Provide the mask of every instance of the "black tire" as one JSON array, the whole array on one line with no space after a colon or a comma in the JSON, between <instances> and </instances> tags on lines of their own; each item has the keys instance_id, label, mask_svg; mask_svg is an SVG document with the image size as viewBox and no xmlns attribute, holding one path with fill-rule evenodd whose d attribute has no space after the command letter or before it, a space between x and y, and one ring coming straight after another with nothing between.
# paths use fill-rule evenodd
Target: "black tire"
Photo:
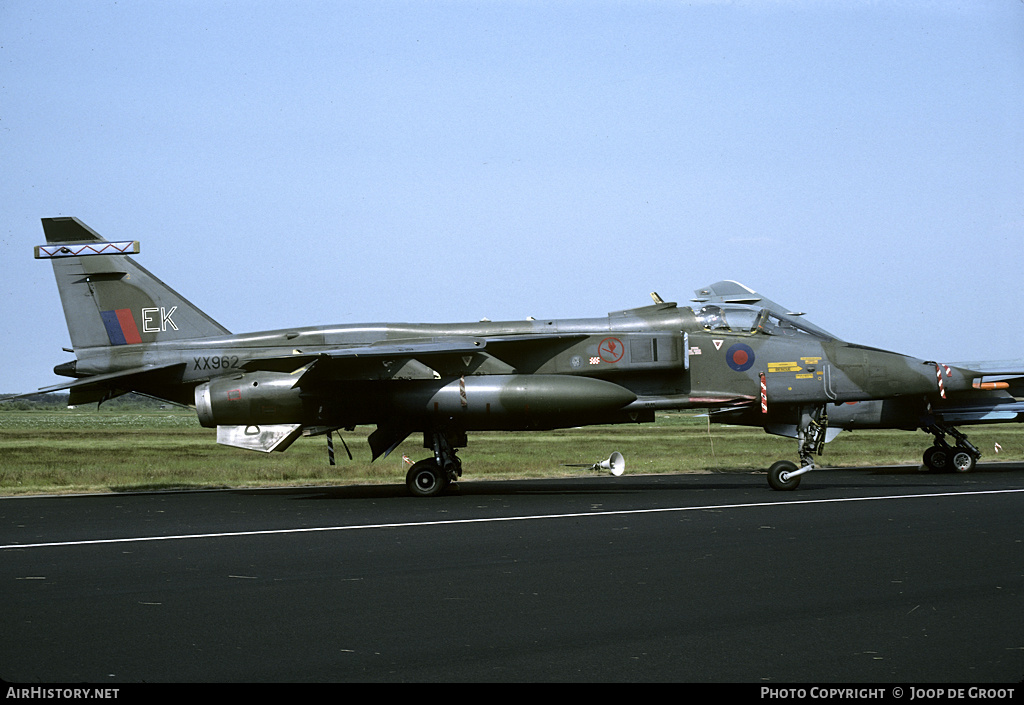
<instances>
[{"instance_id":1,"label":"black tire","mask_svg":"<svg viewBox=\"0 0 1024 705\"><path fill-rule=\"evenodd\" d=\"M950 467L950 452L947 448L932 445L923 453L923 463L931 472L940 473L949 471Z\"/></svg>"},{"instance_id":2,"label":"black tire","mask_svg":"<svg viewBox=\"0 0 1024 705\"><path fill-rule=\"evenodd\" d=\"M967 473L972 472L976 464L976 460L967 450L957 449L951 453L949 461L949 469L957 473Z\"/></svg>"},{"instance_id":3,"label":"black tire","mask_svg":"<svg viewBox=\"0 0 1024 705\"><path fill-rule=\"evenodd\" d=\"M789 461L782 460L775 463L771 466L768 472L768 483L773 490L782 491L788 491L795 490L800 483L801 475L784 481L780 478L783 472L789 473L797 470L797 466L793 463Z\"/></svg>"},{"instance_id":4,"label":"black tire","mask_svg":"<svg viewBox=\"0 0 1024 705\"><path fill-rule=\"evenodd\" d=\"M443 493L448 484L447 474L438 465L433 458L419 461L413 465L407 473L406 482L409 492L413 495L419 497L430 497L437 496Z\"/></svg>"}]
</instances>

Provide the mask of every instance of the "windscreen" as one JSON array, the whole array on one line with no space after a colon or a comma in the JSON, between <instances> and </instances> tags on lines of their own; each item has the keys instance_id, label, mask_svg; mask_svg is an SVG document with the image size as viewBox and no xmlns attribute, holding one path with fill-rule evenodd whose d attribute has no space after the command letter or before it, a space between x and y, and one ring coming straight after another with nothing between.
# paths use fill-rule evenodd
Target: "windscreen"
<instances>
[{"instance_id":1,"label":"windscreen","mask_svg":"<svg viewBox=\"0 0 1024 705\"><path fill-rule=\"evenodd\" d=\"M823 339L822 335L808 330L792 317L781 315L766 309L742 305L721 305L709 304L695 311L696 320L707 331L754 333L778 336L810 336Z\"/></svg>"}]
</instances>

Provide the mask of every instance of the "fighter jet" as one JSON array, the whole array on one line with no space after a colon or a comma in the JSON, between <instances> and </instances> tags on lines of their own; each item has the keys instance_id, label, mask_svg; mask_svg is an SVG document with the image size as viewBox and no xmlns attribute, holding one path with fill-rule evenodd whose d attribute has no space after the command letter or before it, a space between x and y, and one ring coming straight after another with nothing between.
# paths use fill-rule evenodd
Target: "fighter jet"
<instances>
[{"instance_id":1,"label":"fighter jet","mask_svg":"<svg viewBox=\"0 0 1024 705\"><path fill-rule=\"evenodd\" d=\"M826 408L827 426L824 439L828 443L844 430L878 429L921 430L933 436L933 442L923 453L922 462L932 472L971 472L983 454L957 426L1024 421L1024 361L967 362L936 365L937 394L918 396L913 395L873 400L838 402ZM762 427L769 434L798 438L797 409L776 404L767 414L751 408L722 409L712 412L709 418L714 423ZM723 281L696 291L695 301L706 305L742 303L760 306L784 315L801 316L736 282ZM945 384L955 368L974 375L970 388L955 387ZM799 370L783 370L775 366L779 374L793 373L799 378ZM805 326L813 327L808 321L802 321ZM821 333L834 337L815 327Z\"/></svg>"},{"instance_id":2,"label":"fighter jet","mask_svg":"<svg viewBox=\"0 0 1024 705\"><path fill-rule=\"evenodd\" d=\"M772 489L794 490L829 434L829 420L836 405L866 401L937 403L946 394L970 391L983 375L975 371L845 342L740 285L724 281L707 288L700 306L680 306L652 294L654 304L589 318L443 324L380 323L288 328L234 335L133 260L141 249L137 240L109 242L74 217L42 219L47 245L36 247L35 258L51 260L76 359L56 365L54 372L71 380L38 391L70 390L69 404L101 402L130 391L195 407L201 426L215 428L218 443L261 452L285 451L299 436L328 435L360 425L376 426L368 438L373 460L390 453L411 434L421 434L429 456L411 466L405 482L411 494L425 497L439 495L464 472L458 453L470 432L485 430L544 430L585 425L654 422L656 410L727 409L773 423L780 418L794 427L800 465L781 459L767 471Z\"/></svg>"}]
</instances>

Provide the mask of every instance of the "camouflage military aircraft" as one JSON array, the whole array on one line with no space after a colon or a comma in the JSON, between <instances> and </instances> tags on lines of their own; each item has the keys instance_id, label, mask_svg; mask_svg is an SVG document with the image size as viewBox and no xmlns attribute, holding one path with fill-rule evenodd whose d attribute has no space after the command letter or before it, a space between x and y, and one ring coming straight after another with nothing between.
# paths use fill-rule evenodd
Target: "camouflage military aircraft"
<instances>
[{"instance_id":1,"label":"camouflage military aircraft","mask_svg":"<svg viewBox=\"0 0 1024 705\"><path fill-rule=\"evenodd\" d=\"M131 259L140 250L138 241L109 242L75 218L46 218L42 222L48 245L36 247L36 257L52 262L76 360L57 365L54 372L73 379L38 391L70 390L69 404L100 402L130 391L195 407L202 426L216 428L218 443L264 452L284 451L300 436L328 435L360 425L376 425L369 439L373 459L387 455L412 433L421 433L430 456L414 464L407 474L407 487L415 496L436 496L463 473L458 453L471 431L549 429L595 424L652 422L657 410L712 408L793 426L801 465L783 459L769 468L769 485L782 491L795 488L826 440L833 407L850 402L934 403L945 394L972 390L981 373L841 341L739 285L723 281L706 289L702 308L678 306L652 294L655 304L592 318L448 324L354 324L283 329L234 335ZM714 294L738 288L739 298L710 302Z\"/></svg>"}]
</instances>

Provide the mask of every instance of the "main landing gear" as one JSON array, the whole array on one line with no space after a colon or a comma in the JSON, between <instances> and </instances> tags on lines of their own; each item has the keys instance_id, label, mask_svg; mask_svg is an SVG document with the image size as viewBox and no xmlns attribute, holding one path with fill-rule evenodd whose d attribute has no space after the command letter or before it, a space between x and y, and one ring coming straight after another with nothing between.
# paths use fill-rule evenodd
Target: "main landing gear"
<instances>
[{"instance_id":1,"label":"main landing gear","mask_svg":"<svg viewBox=\"0 0 1024 705\"><path fill-rule=\"evenodd\" d=\"M417 462L408 471L406 479L407 489L416 497L430 497L437 496L444 492L452 482L456 482L462 473L462 462L457 456L456 445L463 448L466 444L465 433L447 434L439 431L424 433L424 448L433 448L434 456Z\"/></svg>"},{"instance_id":2,"label":"main landing gear","mask_svg":"<svg viewBox=\"0 0 1024 705\"><path fill-rule=\"evenodd\" d=\"M790 461L782 460L773 464L768 471L768 483L772 489L780 491L795 490L799 485L801 476L815 468L813 456L820 455L825 441L828 424L827 410L824 405L805 407L800 410L800 419L797 428L797 437L799 441L799 455L801 463L800 467Z\"/></svg>"},{"instance_id":3,"label":"main landing gear","mask_svg":"<svg viewBox=\"0 0 1024 705\"><path fill-rule=\"evenodd\" d=\"M930 471L935 473L948 472L966 473L973 471L977 462L981 457L981 452L956 428L938 423L934 423L922 429L934 436L934 444L923 453L923 463ZM956 446L951 446L946 439L947 435L952 436L956 442Z\"/></svg>"}]
</instances>

